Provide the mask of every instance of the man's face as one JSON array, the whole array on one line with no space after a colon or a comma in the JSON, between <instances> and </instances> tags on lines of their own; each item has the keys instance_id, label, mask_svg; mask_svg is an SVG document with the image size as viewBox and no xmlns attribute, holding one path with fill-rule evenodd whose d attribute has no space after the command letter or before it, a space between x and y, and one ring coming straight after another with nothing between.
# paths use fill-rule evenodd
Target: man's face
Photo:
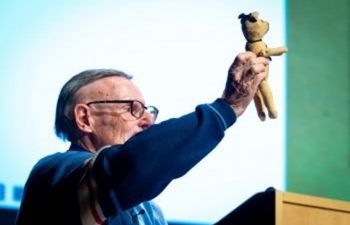
<instances>
[{"instance_id":1,"label":"man's face","mask_svg":"<svg viewBox=\"0 0 350 225\"><path fill-rule=\"evenodd\" d=\"M89 122L91 126L91 133L88 133L89 138L95 148L98 149L107 145L118 144L123 144L131 137L147 128L154 123L153 117L149 112L145 111L141 118L135 118L131 113L130 103L119 103L101 104L97 103L88 105L89 117ZM137 100L145 104L144 99L140 91L132 81L122 77L106 77L89 84L78 91L76 101L78 103L83 103L87 104L89 102L111 100Z\"/></svg>"}]
</instances>

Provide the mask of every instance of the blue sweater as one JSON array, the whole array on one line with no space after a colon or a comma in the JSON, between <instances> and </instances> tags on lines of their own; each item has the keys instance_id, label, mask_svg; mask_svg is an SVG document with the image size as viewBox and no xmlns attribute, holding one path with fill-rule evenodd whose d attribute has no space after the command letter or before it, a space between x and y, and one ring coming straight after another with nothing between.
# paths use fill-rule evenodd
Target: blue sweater
<instances>
[{"instance_id":1,"label":"blue sweater","mask_svg":"<svg viewBox=\"0 0 350 225\"><path fill-rule=\"evenodd\" d=\"M96 154L90 152L80 146L73 144L67 152L54 154L41 159L34 167L25 185L24 195L17 219L17 225L76 225L99 224L139 224L154 225L166 223L159 209L150 200L160 194L172 180L181 177L193 167L211 151L220 141L224 135L224 131L235 122L236 117L229 105L221 98L210 104L199 105L194 112L175 119L171 119L154 125L128 140L125 144L109 146L102 149Z\"/></svg>"}]
</instances>

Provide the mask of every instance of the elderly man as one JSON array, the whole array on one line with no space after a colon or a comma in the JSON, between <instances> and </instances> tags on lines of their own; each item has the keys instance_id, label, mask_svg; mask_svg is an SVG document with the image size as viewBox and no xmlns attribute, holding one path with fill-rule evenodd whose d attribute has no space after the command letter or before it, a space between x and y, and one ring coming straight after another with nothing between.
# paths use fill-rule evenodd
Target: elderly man
<instances>
[{"instance_id":1,"label":"elderly man","mask_svg":"<svg viewBox=\"0 0 350 225\"><path fill-rule=\"evenodd\" d=\"M145 106L145 100L137 86L132 82L130 76L122 72L114 70L87 70L73 77L63 86L57 102L55 126L57 135L63 139L72 142L68 152L54 154L41 159L34 167L25 186L24 195L17 220L18 225L50 225L135 224L158 225L167 224L159 208L151 200L162 192L172 180L182 176L211 151L223 138L225 130L232 125L245 110L252 99L261 80L265 77L268 61L249 52L238 54L230 69L223 96L210 104L203 104L196 107L195 111L181 117L154 124L159 110L153 106Z\"/></svg>"}]
</instances>

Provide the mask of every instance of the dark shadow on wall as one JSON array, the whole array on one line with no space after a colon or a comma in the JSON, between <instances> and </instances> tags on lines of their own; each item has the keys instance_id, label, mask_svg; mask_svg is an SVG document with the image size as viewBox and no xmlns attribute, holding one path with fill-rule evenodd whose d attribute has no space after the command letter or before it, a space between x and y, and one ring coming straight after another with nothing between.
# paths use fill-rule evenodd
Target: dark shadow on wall
<instances>
[{"instance_id":1,"label":"dark shadow on wall","mask_svg":"<svg viewBox=\"0 0 350 225\"><path fill-rule=\"evenodd\" d=\"M0 209L0 224L3 225L14 225L15 223L15 219L17 214L17 210L15 209Z\"/></svg>"}]
</instances>

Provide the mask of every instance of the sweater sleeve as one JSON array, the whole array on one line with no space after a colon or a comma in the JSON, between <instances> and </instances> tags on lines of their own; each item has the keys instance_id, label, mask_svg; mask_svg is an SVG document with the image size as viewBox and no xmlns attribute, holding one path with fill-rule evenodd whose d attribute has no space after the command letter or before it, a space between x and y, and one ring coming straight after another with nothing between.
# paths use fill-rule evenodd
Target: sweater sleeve
<instances>
[{"instance_id":1,"label":"sweater sleeve","mask_svg":"<svg viewBox=\"0 0 350 225\"><path fill-rule=\"evenodd\" d=\"M96 193L103 212L105 216L117 214L119 210L124 210L134 206L144 201L152 199L162 192L169 183L174 179L182 176L186 173L210 152L220 141L224 136L224 131L236 121L236 117L229 105L223 99L218 99L211 104L198 105L194 112L178 118L168 120L152 126L143 132L139 133L122 145L108 147L100 151L97 155L95 159L91 161L91 173L96 185Z\"/></svg>"}]
</instances>

